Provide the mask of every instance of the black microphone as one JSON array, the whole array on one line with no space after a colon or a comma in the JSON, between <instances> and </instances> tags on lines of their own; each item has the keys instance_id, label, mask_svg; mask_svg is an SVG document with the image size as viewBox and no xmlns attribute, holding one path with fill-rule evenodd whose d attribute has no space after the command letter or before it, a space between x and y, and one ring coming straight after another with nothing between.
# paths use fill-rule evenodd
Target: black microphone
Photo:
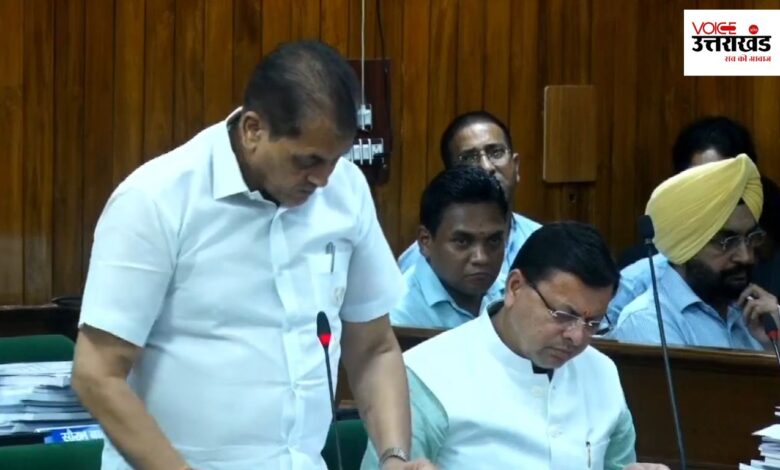
<instances>
[{"instance_id":1,"label":"black microphone","mask_svg":"<svg viewBox=\"0 0 780 470\"><path fill-rule=\"evenodd\" d=\"M337 409L334 392L329 352L329 346L332 336L329 320L324 312L320 311L317 316L317 337L324 350L326 365L329 396L332 412L332 421L336 442L336 453L338 469L343 470L340 443L340 439L337 422Z\"/></svg>"},{"instance_id":2,"label":"black microphone","mask_svg":"<svg viewBox=\"0 0 780 470\"><path fill-rule=\"evenodd\" d=\"M653 295L665 368L665 372L672 412L680 458L681 469L686 470L687 466L682 433L678 412L676 394L675 394L668 355L668 350L658 294L656 275L653 260L653 248L654 228L651 218L647 215L642 215L639 220L639 228L640 234L647 249L647 256L650 266Z\"/></svg>"},{"instance_id":3,"label":"black microphone","mask_svg":"<svg viewBox=\"0 0 780 470\"><path fill-rule=\"evenodd\" d=\"M763 328L771 343L773 347L774 352L780 366L780 352L778 349L778 344L777 344L779 332L778 331L778 327L776 323L771 315L766 313L759 316L762 323ZM754 300L753 296L748 296L748 299Z\"/></svg>"}]
</instances>

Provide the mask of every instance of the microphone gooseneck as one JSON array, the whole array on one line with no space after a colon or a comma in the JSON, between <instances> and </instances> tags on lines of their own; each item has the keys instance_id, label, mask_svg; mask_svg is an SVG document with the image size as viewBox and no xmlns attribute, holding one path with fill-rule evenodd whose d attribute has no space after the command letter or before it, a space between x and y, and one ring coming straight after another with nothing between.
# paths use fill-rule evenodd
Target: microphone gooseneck
<instances>
[{"instance_id":1,"label":"microphone gooseneck","mask_svg":"<svg viewBox=\"0 0 780 470\"><path fill-rule=\"evenodd\" d=\"M678 450L680 455L680 469L686 470L687 464L685 453L683 436L678 411L676 394L675 393L668 354L668 349L661 312L656 276L653 259L653 248L652 241L654 237L654 230L652 219L647 215L642 215L639 220L639 226L640 234L647 249L647 257L649 261L654 302L665 369L668 392L670 400L673 420L677 439Z\"/></svg>"},{"instance_id":2,"label":"microphone gooseneck","mask_svg":"<svg viewBox=\"0 0 780 470\"><path fill-rule=\"evenodd\" d=\"M317 336L320 343L322 345L325 357L329 395L332 413L332 425L336 441L336 454L338 470L343 470L342 463L342 459L340 445L340 439L337 421L337 408L335 398L329 352L329 346L332 336L329 320L324 312L320 311L317 316Z\"/></svg>"},{"instance_id":3,"label":"microphone gooseneck","mask_svg":"<svg viewBox=\"0 0 780 470\"><path fill-rule=\"evenodd\" d=\"M780 352L778 349L778 327L771 315L767 314L760 315L760 317L764 330L770 340L773 347L774 352L779 365L780 365Z\"/></svg>"}]
</instances>

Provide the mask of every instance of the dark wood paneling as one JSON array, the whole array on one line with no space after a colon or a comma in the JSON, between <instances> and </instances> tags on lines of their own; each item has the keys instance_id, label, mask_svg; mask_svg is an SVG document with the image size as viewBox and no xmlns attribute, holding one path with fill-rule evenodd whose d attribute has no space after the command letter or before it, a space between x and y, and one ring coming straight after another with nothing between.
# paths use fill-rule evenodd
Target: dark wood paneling
<instances>
[{"instance_id":1,"label":"dark wood paneling","mask_svg":"<svg viewBox=\"0 0 780 470\"><path fill-rule=\"evenodd\" d=\"M388 183L373 190L374 195L380 220L385 234L395 252L400 253L403 248L401 240L401 206L400 201L402 174L401 165L401 153L400 134L403 104L401 99L402 83L400 78L403 61L403 49L402 45L403 31L404 3L400 1L380 2L380 9L384 39L385 55L392 60L388 71L391 106L390 110L393 134L392 145L392 156L389 163L390 173ZM378 17L372 20L373 26L377 33L376 46L377 56L382 55L382 46L379 36Z\"/></svg>"},{"instance_id":2,"label":"dark wood paneling","mask_svg":"<svg viewBox=\"0 0 780 470\"><path fill-rule=\"evenodd\" d=\"M4 24L0 31L0 42L2 49L0 56L0 139L4 144L4 171L0 172L0 185L3 195L0 199L0 276L0 303L18 303L22 301L24 289L24 229L23 225L24 209L23 185L24 151L24 127L23 122L24 110L23 95L24 31L23 24L24 0L0 0L0 17L4 19Z\"/></svg>"},{"instance_id":3,"label":"dark wood paneling","mask_svg":"<svg viewBox=\"0 0 780 470\"><path fill-rule=\"evenodd\" d=\"M206 125L212 124L225 118L234 106L232 87L233 81L232 75L233 45L232 37L233 31L233 3L222 0L206 0L205 7L205 26L203 52L203 119Z\"/></svg>"},{"instance_id":4,"label":"dark wood paneling","mask_svg":"<svg viewBox=\"0 0 780 470\"><path fill-rule=\"evenodd\" d=\"M638 77L642 72L638 55L638 32L634 25L638 23L640 16L637 2L625 2L614 24L615 33L610 46L604 43L603 47L612 47L614 51L614 61L609 65L613 75L613 108L610 116L612 131L611 159L610 164L611 173L609 181L611 200L610 240L614 248L621 249L632 245L636 239L636 219L641 213L642 201L635 197L637 150L636 132L638 108L637 99L638 87Z\"/></svg>"},{"instance_id":5,"label":"dark wood paneling","mask_svg":"<svg viewBox=\"0 0 780 470\"><path fill-rule=\"evenodd\" d=\"M52 220L53 198L53 133L54 123L51 111L54 105L54 41L54 5L48 0L30 0L24 3L23 25L24 29L24 51L36 51L32 54L25 53L23 70L24 76L23 156L24 166L23 176L24 214L24 302L39 302L52 291Z\"/></svg>"},{"instance_id":6,"label":"dark wood paneling","mask_svg":"<svg viewBox=\"0 0 780 470\"><path fill-rule=\"evenodd\" d=\"M55 81L54 110L55 119L54 134L54 176L53 245L53 292L60 294L75 294L81 291L81 272L83 255L82 196L83 192L84 110L85 21L83 0L74 0L66 2L57 2L55 13L55 74L59 79Z\"/></svg>"},{"instance_id":7,"label":"dark wood paneling","mask_svg":"<svg viewBox=\"0 0 780 470\"><path fill-rule=\"evenodd\" d=\"M321 3L320 0L291 0L291 37L303 39L316 39L320 37L320 29L321 25L320 18Z\"/></svg>"},{"instance_id":8,"label":"dark wood paneling","mask_svg":"<svg viewBox=\"0 0 780 470\"><path fill-rule=\"evenodd\" d=\"M174 34L176 5L174 0L150 0L146 6L146 32L144 62L144 157L146 161L171 149L174 141L173 127L174 113ZM222 84L230 89L230 82ZM230 76L229 71L225 75Z\"/></svg>"},{"instance_id":9,"label":"dark wood paneling","mask_svg":"<svg viewBox=\"0 0 780 470\"><path fill-rule=\"evenodd\" d=\"M234 18L233 23L234 27L233 46L233 98L236 103L242 103L244 89L248 81L249 76L262 55L262 22L263 18L262 11L263 0L234 0Z\"/></svg>"},{"instance_id":10,"label":"dark wood paneling","mask_svg":"<svg viewBox=\"0 0 780 470\"><path fill-rule=\"evenodd\" d=\"M114 186L120 182L143 162L144 73L145 29L145 0L137 0L132 2L122 1L116 2L115 18L114 111L113 165L112 169Z\"/></svg>"},{"instance_id":11,"label":"dark wood paneling","mask_svg":"<svg viewBox=\"0 0 780 470\"><path fill-rule=\"evenodd\" d=\"M335 48L344 55L348 54L349 36L349 18L350 4L349 0L325 0L321 2L321 39Z\"/></svg>"},{"instance_id":12,"label":"dark wood paneling","mask_svg":"<svg viewBox=\"0 0 780 470\"><path fill-rule=\"evenodd\" d=\"M94 228L107 198L113 188L113 145L114 123L113 119L114 85L114 2L102 0L86 0L85 9L85 83L84 116L83 194L82 211L83 246L82 251L82 273L86 275L90 253ZM43 303L48 298L39 298L34 303Z\"/></svg>"},{"instance_id":13,"label":"dark wood paneling","mask_svg":"<svg viewBox=\"0 0 780 470\"><path fill-rule=\"evenodd\" d=\"M487 3L481 0L460 0L458 11L458 25L456 39L457 43L456 94L456 111L460 113L483 108L483 83L485 79L485 11ZM439 18L431 17L432 22L438 22ZM431 54L439 54L438 50L432 50Z\"/></svg>"},{"instance_id":14,"label":"dark wood paneling","mask_svg":"<svg viewBox=\"0 0 780 470\"><path fill-rule=\"evenodd\" d=\"M431 157L427 156L429 134L427 130L428 114L428 104L429 52L428 35L418 35L419 31L427 31L430 18L430 3L413 0L404 0L403 35L403 62L401 66L401 77L402 89L400 98L403 102L400 133L400 153L401 164L394 167L402 173L400 206L401 228L401 247L408 246L415 237L418 224L419 202L420 196L427 182L426 173L426 159Z\"/></svg>"},{"instance_id":15,"label":"dark wood paneling","mask_svg":"<svg viewBox=\"0 0 780 470\"><path fill-rule=\"evenodd\" d=\"M505 122L509 122L509 94L513 81L510 76L511 50L511 33L512 29L511 0L494 0L489 3L485 10L485 67L483 87L483 98L484 108Z\"/></svg>"},{"instance_id":16,"label":"dark wood paneling","mask_svg":"<svg viewBox=\"0 0 780 470\"><path fill-rule=\"evenodd\" d=\"M428 130L427 163L426 172L429 181L445 167L440 156L440 139L436 137L441 135L456 114L458 43L457 37L458 31L458 0L432 0L431 4L430 23L430 45L429 68L430 72L428 80L428 107L433 111L428 113Z\"/></svg>"},{"instance_id":17,"label":"dark wood paneling","mask_svg":"<svg viewBox=\"0 0 780 470\"><path fill-rule=\"evenodd\" d=\"M270 52L280 44L290 40L291 26L291 2L288 0L263 0L263 9L264 19L262 31L262 50L264 55Z\"/></svg>"},{"instance_id":18,"label":"dark wood paneling","mask_svg":"<svg viewBox=\"0 0 780 470\"><path fill-rule=\"evenodd\" d=\"M517 186L513 210L523 213L536 220L545 221L544 205L545 189L541 178L542 166L542 154L540 150L542 143L542 95L543 83L538 68L540 58L539 35L539 2L512 2L513 23L510 53L510 74L512 78L512 86L510 90L509 124L515 150L519 155L520 181Z\"/></svg>"},{"instance_id":19,"label":"dark wood paneling","mask_svg":"<svg viewBox=\"0 0 780 470\"><path fill-rule=\"evenodd\" d=\"M373 189L380 221L393 248L398 254L415 238L420 193L441 167L438 145L441 132L456 112L485 108L508 122L520 160L521 176L514 209L542 222L569 217L597 224L617 254L636 241L636 220L653 188L671 173L670 148L679 129L698 115L720 113L742 120L754 133L761 158L760 169L772 178L780 179L780 141L775 137L780 114L780 77L683 77L682 16L685 8L780 8L780 0L630 0L618 3L601 0L382 0L349 0L33 0L0 0L4 28L0 33L0 136L6 144L6 170L0 177L4 190L0 215L0 301L41 303L56 295L78 292L83 284L95 223L114 185L142 162L164 153L240 105L248 77L262 55L288 39L320 38L354 59L361 55L361 5L365 4L365 57L382 57L377 16L381 11L389 70L394 139L388 184ZM545 85L594 85L596 91L598 171L595 183L545 184L542 180L542 98Z\"/></svg>"},{"instance_id":20,"label":"dark wood paneling","mask_svg":"<svg viewBox=\"0 0 780 470\"><path fill-rule=\"evenodd\" d=\"M176 0L175 38L174 95L174 136L175 142L180 143L186 141L200 131L203 126L203 106L204 22L204 13L205 9L204 0Z\"/></svg>"}]
</instances>

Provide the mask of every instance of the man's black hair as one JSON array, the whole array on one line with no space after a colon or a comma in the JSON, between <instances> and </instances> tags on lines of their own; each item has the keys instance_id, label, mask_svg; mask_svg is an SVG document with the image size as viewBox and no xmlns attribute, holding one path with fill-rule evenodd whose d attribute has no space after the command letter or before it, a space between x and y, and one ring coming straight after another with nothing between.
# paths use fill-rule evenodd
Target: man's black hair
<instances>
[{"instance_id":1,"label":"man's black hair","mask_svg":"<svg viewBox=\"0 0 780 470\"><path fill-rule=\"evenodd\" d=\"M346 61L334 48L317 41L309 40L280 45L262 60L255 69L245 90L243 107L245 111L256 111L269 124L271 138L288 137L297 138L301 133L301 128L306 119L321 116L334 123L338 134L347 137L354 135L357 128L357 109L359 85L356 74Z\"/></svg>"},{"instance_id":2,"label":"man's black hair","mask_svg":"<svg viewBox=\"0 0 780 470\"><path fill-rule=\"evenodd\" d=\"M445 211L452 204L477 203L495 203L505 218L508 214L508 205L503 191L499 182L482 168L467 166L459 166L442 171L428 184L422 195L420 207L420 222L434 237L440 225Z\"/></svg>"}]
</instances>

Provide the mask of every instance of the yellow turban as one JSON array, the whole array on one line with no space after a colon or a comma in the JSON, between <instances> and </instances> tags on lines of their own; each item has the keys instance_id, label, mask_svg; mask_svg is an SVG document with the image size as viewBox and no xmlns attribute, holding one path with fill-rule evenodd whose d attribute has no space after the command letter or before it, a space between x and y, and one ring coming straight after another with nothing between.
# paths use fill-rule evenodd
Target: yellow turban
<instances>
[{"instance_id":1,"label":"yellow turban","mask_svg":"<svg viewBox=\"0 0 780 470\"><path fill-rule=\"evenodd\" d=\"M655 189L647 205L646 212L652 220L655 231L654 242L659 251L675 264L682 264L694 257L715 235L725 225L741 198L757 221L760 216L763 204L763 193L759 173L754 163L744 153L737 157L693 167L666 180Z\"/></svg>"}]
</instances>

